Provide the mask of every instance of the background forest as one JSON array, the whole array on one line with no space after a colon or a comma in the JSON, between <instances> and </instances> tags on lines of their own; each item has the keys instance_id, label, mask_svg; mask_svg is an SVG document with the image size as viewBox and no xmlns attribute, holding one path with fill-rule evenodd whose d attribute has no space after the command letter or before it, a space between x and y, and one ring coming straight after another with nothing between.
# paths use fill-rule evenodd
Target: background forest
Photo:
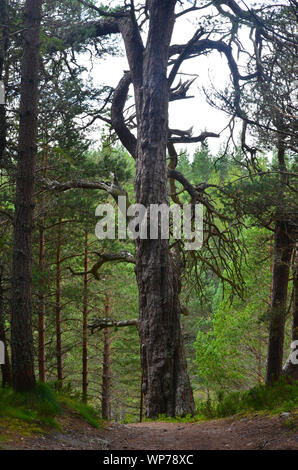
<instances>
[{"instance_id":1,"label":"background forest","mask_svg":"<svg viewBox=\"0 0 298 470\"><path fill-rule=\"evenodd\" d=\"M257 28L254 53L247 51L246 74L256 65L251 57L260 57L256 62L263 79L251 81L241 92L241 107L251 117L242 120L234 101L236 91L205 89L204 94L211 107L226 111L230 133L225 134L217 151L210 150L208 131L197 141L186 131L171 131L175 136L168 146L167 161L177 177L168 180L172 203L188 203L195 195L204 206L204 241L202 250L189 252L178 242L179 255L183 265L181 280L181 325L189 375L197 410L212 411L212 403L220 403L233 392L244 392L264 384L270 385L282 375L276 371L270 352L270 338L281 344L282 363L286 364L292 341L298 338L297 295L297 92L293 78L297 69L295 55L297 44L292 38L297 24L297 2L289 1L282 6L269 8L255 7L268 34ZM108 2L103 2L98 11L90 6L92 2L44 0L39 65L39 101L32 240L32 321L35 374L38 380L95 407L105 419L128 422L137 420L146 413L143 401L140 344L137 326L139 311L138 286L135 273L134 244L132 240L98 240L95 234L97 204L114 203L112 185L125 191L131 203L136 202L135 187L136 172L133 158L115 131L111 118L112 87L95 85L92 69L96 61L123 54L122 44L111 35L96 38L91 29L97 18L105 19L109 10ZM14 227L18 154L21 65L23 43L21 37L25 2L0 0L1 31L0 42L0 80L5 84L6 104L0 107L0 340L5 344L6 362L1 366L3 387L13 384L11 369L11 306L15 293L13 285ZM237 24L221 11L227 2L215 2L222 16L206 14L204 29L224 37L223 29L236 35ZM297 379L297 365L287 363L283 375ZM135 118L128 107L125 124L133 130ZM71 25L85 23L84 39ZM289 257L281 263L288 273L277 271L286 249ZM183 94L180 76L173 93ZM194 8L205 2L183 2ZM268 353L274 368L268 374ZM196 143L195 151L188 150L187 143ZM282 310L277 320L275 300ZM185 91L191 90L192 83L186 82ZM277 235L282 231L284 239L280 242ZM180 144L174 152L171 144Z\"/></svg>"}]
</instances>

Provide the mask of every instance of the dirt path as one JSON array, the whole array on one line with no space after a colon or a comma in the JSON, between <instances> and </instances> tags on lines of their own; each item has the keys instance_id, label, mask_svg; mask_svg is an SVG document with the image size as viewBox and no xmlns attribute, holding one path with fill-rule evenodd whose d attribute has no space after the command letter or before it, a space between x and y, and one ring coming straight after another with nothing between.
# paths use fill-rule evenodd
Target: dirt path
<instances>
[{"instance_id":1,"label":"dirt path","mask_svg":"<svg viewBox=\"0 0 298 470\"><path fill-rule=\"evenodd\" d=\"M62 450L167 450L228 450L283 449L298 450L298 423L293 417L289 420L279 417L270 418L256 415L249 418L233 418L195 423L170 423L160 422L124 425L118 424L108 424L104 429L98 430L83 422L78 417L70 416L63 418L63 432L57 432L42 436L26 437L15 437L9 442L1 444L2 449L26 449L41 450L45 449Z\"/></svg>"}]
</instances>

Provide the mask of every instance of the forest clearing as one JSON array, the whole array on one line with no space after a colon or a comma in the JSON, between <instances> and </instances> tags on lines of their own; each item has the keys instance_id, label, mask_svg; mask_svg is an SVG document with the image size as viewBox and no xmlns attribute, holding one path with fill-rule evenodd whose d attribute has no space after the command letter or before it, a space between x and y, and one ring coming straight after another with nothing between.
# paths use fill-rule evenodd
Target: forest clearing
<instances>
[{"instance_id":1,"label":"forest clearing","mask_svg":"<svg viewBox=\"0 0 298 470\"><path fill-rule=\"evenodd\" d=\"M298 4L297 0L63 0L0 0L0 450L298 450L298 179L297 38Z\"/></svg>"}]
</instances>

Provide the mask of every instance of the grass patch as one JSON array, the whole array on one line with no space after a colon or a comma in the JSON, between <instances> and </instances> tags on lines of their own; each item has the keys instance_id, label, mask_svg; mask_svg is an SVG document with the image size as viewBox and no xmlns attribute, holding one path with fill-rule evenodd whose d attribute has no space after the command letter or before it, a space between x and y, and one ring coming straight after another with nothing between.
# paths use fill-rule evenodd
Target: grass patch
<instances>
[{"instance_id":1,"label":"grass patch","mask_svg":"<svg viewBox=\"0 0 298 470\"><path fill-rule=\"evenodd\" d=\"M169 417L165 415L167 414L159 414L158 418L154 420L145 418L144 417L143 422L152 422L156 421L172 423L193 423L204 420L205 418L197 414L195 416L187 415L184 417L177 416L175 417Z\"/></svg>"},{"instance_id":2,"label":"grass patch","mask_svg":"<svg viewBox=\"0 0 298 470\"><path fill-rule=\"evenodd\" d=\"M268 387L264 385L259 385L248 391L242 392L234 392L227 395L219 401L208 400L204 402L199 403L197 411L199 415L208 419L221 418L241 413L250 412L269 412L272 414L277 414L283 412L290 412L298 409L298 383L290 384L283 379L272 386Z\"/></svg>"},{"instance_id":3,"label":"grass patch","mask_svg":"<svg viewBox=\"0 0 298 470\"><path fill-rule=\"evenodd\" d=\"M80 416L92 426L98 429L101 427L102 420L100 419L99 415L96 410L92 407L81 402L70 396L64 395L59 395L59 402L65 405L71 410L76 413Z\"/></svg>"},{"instance_id":4,"label":"grass patch","mask_svg":"<svg viewBox=\"0 0 298 470\"><path fill-rule=\"evenodd\" d=\"M0 433L2 442L9 440L11 436L18 435L26 437L40 433L45 434L52 428L61 430L63 427L63 420L57 421L57 417L62 414L62 409L63 405L86 421L95 428L100 428L102 421L95 410L90 406L84 404L64 391L59 393L54 390L50 385L42 383L38 383L32 391L24 393L16 393L12 388L0 388Z\"/></svg>"},{"instance_id":5,"label":"grass patch","mask_svg":"<svg viewBox=\"0 0 298 470\"><path fill-rule=\"evenodd\" d=\"M9 388L0 389L0 418L12 418L30 423L36 422L53 427L59 427L55 419L56 416L61 413L61 407L55 394L49 386L43 383L38 383L32 391L23 393L18 393Z\"/></svg>"}]
</instances>

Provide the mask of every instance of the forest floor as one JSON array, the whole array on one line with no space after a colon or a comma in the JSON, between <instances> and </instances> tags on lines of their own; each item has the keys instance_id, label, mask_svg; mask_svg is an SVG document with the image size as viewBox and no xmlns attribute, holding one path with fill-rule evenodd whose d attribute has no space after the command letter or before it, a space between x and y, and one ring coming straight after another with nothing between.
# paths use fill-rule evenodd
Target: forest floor
<instances>
[{"instance_id":1,"label":"forest floor","mask_svg":"<svg viewBox=\"0 0 298 470\"><path fill-rule=\"evenodd\" d=\"M244 417L235 416L230 418L191 423L148 422L132 424L125 424L107 423L100 429L94 428L75 414L67 410L59 419L60 430L53 432L53 430L44 431L31 429L32 433L19 431L10 423L0 420L0 448L4 450L251 450L273 449L298 450L298 420L296 416L285 417L256 414Z\"/></svg>"}]
</instances>

